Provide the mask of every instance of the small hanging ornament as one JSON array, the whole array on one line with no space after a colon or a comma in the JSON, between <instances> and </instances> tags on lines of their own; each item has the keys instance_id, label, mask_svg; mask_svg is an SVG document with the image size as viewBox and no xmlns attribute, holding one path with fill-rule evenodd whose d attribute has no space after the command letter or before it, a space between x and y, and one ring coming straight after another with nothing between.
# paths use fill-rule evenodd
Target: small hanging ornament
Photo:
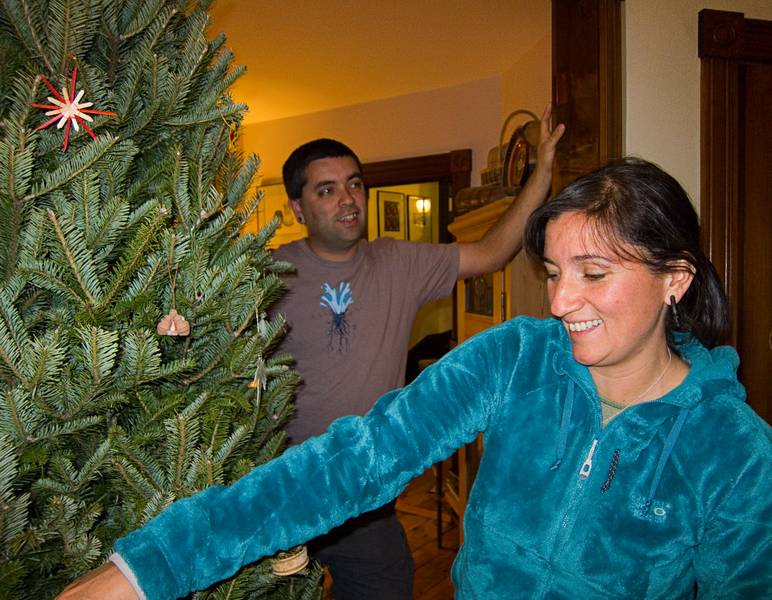
<instances>
[{"instance_id":1,"label":"small hanging ornament","mask_svg":"<svg viewBox=\"0 0 772 600\"><path fill-rule=\"evenodd\" d=\"M260 312L257 320L256 327L258 332L261 337L265 338L268 333L268 327L267 314L264 312Z\"/></svg>"},{"instance_id":2,"label":"small hanging ornament","mask_svg":"<svg viewBox=\"0 0 772 600\"><path fill-rule=\"evenodd\" d=\"M228 121L222 113L220 115L228 130L228 151L235 152L238 148L238 123L234 121ZM223 100L221 98L218 102L218 108L222 108L223 104Z\"/></svg>"},{"instance_id":3,"label":"small hanging ornament","mask_svg":"<svg viewBox=\"0 0 772 600\"><path fill-rule=\"evenodd\" d=\"M265 390L267 386L267 376L265 364L261 356L257 361L254 378L247 387L260 389Z\"/></svg>"},{"instance_id":4,"label":"small hanging ornament","mask_svg":"<svg viewBox=\"0 0 772 600\"><path fill-rule=\"evenodd\" d=\"M172 307L167 315L163 317L157 326L157 334L164 336L188 336L190 332L190 323L181 315L176 311L176 284L177 270L171 266L174 264L174 252L176 240L176 236L172 234L169 239L169 255L167 263L167 270L169 278L171 293L171 303Z\"/></svg>"},{"instance_id":5,"label":"small hanging ornament","mask_svg":"<svg viewBox=\"0 0 772 600\"><path fill-rule=\"evenodd\" d=\"M94 104L90 102L82 102L84 91L80 89L76 96L75 92L77 77L77 66L72 72L69 92L65 85L60 95L44 76L39 76L55 97L47 97L50 105L32 103L33 107L47 109L46 116L55 115L50 119L35 129L38 130L46 128L58 120L57 129L65 128L63 148L66 152L68 145L71 126L77 133L79 123L92 138L96 139L94 132L86 125L85 121L93 122L89 114L116 116L115 112L94 110L87 108Z\"/></svg>"},{"instance_id":6,"label":"small hanging ornament","mask_svg":"<svg viewBox=\"0 0 772 600\"><path fill-rule=\"evenodd\" d=\"M258 403L260 398L260 393L267 388L267 374L265 364L263 359L260 356L255 367L255 372L253 380L249 383L248 387L256 389L258 394Z\"/></svg>"},{"instance_id":7,"label":"small hanging ornament","mask_svg":"<svg viewBox=\"0 0 772 600\"><path fill-rule=\"evenodd\" d=\"M306 545L299 545L285 552L278 553L272 560L272 570L275 575L282 576L288 576L297 573L305 568L309 561Z\"/></svg>"},{"instance_id":8,"label":"small hanging ornament","mask_svg":"<svg viewBox=\"0 0 772 600\"><path fill-rule=\"evenodd\" d=\"M259 411L263 391L267 388L267 374L265 364L262 357L258 357L253 380L248 385L249 388L254 388L256 393L255 406L255 410Z\"/></svg>"},{"instance_id":9,"label":"small hanging ornament","mask_svg":"<svg viewBox=\"0 0 772 600\"><path fill-rule=\"evenodd\" d=\"M173 308L172 308L168 314L161 319L157 326L157 334L164 336L187 336L190 332L190 323Z\"/></svg>"},{"instance_id":10,"label":"small hanging ornament","mask_svg":"<svg viewBox=\"0 0 772 600\"><path fill-rule=\"evenodd\" d=\"M238 140L236 128L234 124L229 124L229 149L234 150L237 148L238 144L237 145Z\"/></svg>"}]
</instances>

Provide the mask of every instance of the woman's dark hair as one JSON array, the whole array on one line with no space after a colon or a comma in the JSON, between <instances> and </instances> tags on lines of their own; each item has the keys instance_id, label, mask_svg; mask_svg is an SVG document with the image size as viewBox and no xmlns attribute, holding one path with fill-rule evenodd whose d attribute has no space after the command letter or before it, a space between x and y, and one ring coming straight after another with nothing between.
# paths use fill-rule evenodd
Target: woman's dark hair
<instances>
[{"instance_id":1,"label":"woman's dark hair","mask_svg":"<svg viewBox=\"0 0 772 600\"><path fill-rule=\"evenodd\" d=\"M678 268L676 261L685 261L694 275L693 281L677 306L681 324L677 329L669 310L666 324L668 343L674 348L673 330L688 332L709 348L719 343L728 331L728 310L726 297L715 269L701 249L698 218L686 192L674 178L652 163L637 158L625 158L613 161L598 170L576 180L559 193L555 199L544 204L532 214L526 226L524 245L529 256L540 261L544 259L545 234L548 223L565 213L579 213L587 217L600 241L622 258L635 260L644 264L654 273L663 274Z\"/></svg>"},{"instance_id":2,"label":"woman's dark hair","mask_svg":"<svg viewBox=\"0 0 772 600\"><path fill-rule=\"evenodd\" d=\"M325 158L351 157L355 161L360 172L362 171L362 165L357 155L346 145L336 140L325 138L320 138L301 145L292 152L283 165L282 171L284 186L289 199L298 200L302 195L302 190L306 182L306 169L311 162Z\"/></svg>"}]
</instances>

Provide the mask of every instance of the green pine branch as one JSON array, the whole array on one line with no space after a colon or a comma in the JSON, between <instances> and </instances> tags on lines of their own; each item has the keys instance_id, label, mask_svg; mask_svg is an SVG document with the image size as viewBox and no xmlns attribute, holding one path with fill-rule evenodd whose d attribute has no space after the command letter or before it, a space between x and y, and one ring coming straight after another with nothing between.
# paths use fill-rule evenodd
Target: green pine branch
<instances>
[{"instance_id":1,"label":"green pine branch","mask_svg":"<svg viewBox=\"0 0 772 600\"><path fill-rule=\"evenodd\" d=\"M50 73L56 72L48 57L47 45L41 36L46 30L43 21L43 15L38 11L35 3L30 0L4 0L3 7L7 21L16 33L16 39L24 46L27 53L30 57L35 57L40 60L43 67Z\"/></svg>"},{"instance_id":2,"label":"green pine branch","mask_svg":"<svg viewBox=\"0 0 772 600\"><path fill-rule=\"evenodd\" d=\"M99 386L104 378L110 375L115 365L118 351L118 332L104 330L95 326L76 328L75 332L81 343L80 363L83 370L89 373L92 386Z\"/></svg>"},{"instance_id":3,"label":"green pine branch","mask_svg":"<svg viewBox=\"0 0 772 600\"><path fill-rule=\"evenodd\" d=\"M221 120L235 119L248 108L243 104L234 104L229 106L224 106L219 108L200 110L202 109L192 109L184 114L166 120L164 124L175 127L187 127L199 125L206 125L212 123L216 123Z\"/></svg>"},{"instance_id":4,"label":"green pine branch","mask_svg":"<svg viewBox=\"0 0 772 600\"><path fill-rule=\"evenodd\" d=\"M138 228L135 234L127 244L125 250L113 265L113 271L109 280L109 285L96 308L99 312L106 310L130 283L131 279L144 263L147 255L157 246L159 234L166 218L159 210L156 215L149 219Z\"/></svg>"},{"instance_id":5,"label":"green pine branch","mask_svg":"<svg viewBox=\"0 0 772 600\"><path fill-rule=\"evenodd\" d=\"M86 244L83 236L77 225L65 215L57 216L53 209L47 209L46 213L53 227L56 239L59 243L59 249L64 259L61 272L70 274L77 283L78 295L85 299L88 308L94 307L101 299L103 295L102 287L97 275L93 256Z\"/></svg>"},{"instance_id":6,"label":"green pine branch","mask_svg":"<svg viewBox=\"0 0 772 600\"><path fill-rule=\"evenodd\" d=\"M56 382L61 373L63 366L67 359L66 352L59 339L56 331L51 334L28 342L21 346L22 350L20 364L21 369L25 376L23 384L26 389L35 396L38 390L43 394L47 384Z\"/></svg>"},{"instance_id":7,"label":"green pine branch","mask_svg":"<svg viewBox=\"0 0 772 600\"><path fill-rule=\"evenodd\" d=\"M117 78L119 82L116 91L116 108L119 115L128 116L136 102L136 98L141 90L141 84L145 67L152 57L154 49L161 38L169 22L176 12L176 8L166 6L153 13L147 21L143 18L139 21L129 23L126 30L117 32L122 42L121 48L133 47L130 60L125 63L119 63ZM141 32L145 35L139 37L139 42L133 42L132 38ZM146 7L151 8L152 3L146 3ZM114 49L120 51L120 47Z\"/></svg>"},{"instance_id":8,"label":"green pine branch","mask_svg":"<svg viewBox=\"0 0 772 600\"><path fill-rule=\"evenodd\" d=\"M77 0L50 0L48 7L49 17L46 22L47 27L46 40L51 60L57 67L57 72L66 72L72 57L80 58L84 57L90 46L94 34L101 2Z\"/></svg>"},{"instance_id":9,"label":"green pine branch","mask_svg":"<svg viewBox=\"0 0 772 600\"><path fill-rule=\"evenodd\" d=\"M25 381L24 370L20 363L23 349L29 344L29 337L25 328L23 320L13 303L13 299L10 294L8 289L0 288L0 377L12 383Z\"/></svg>"},{"instance_id":10,"label":"green pine branch","mask_svg":"<svg viewBox=\"0 0 772 600\"><path fill-rule=\"evenodd\" d=\"M99 137L91 143L82 147L76 152L66 158L56 170L43 176L42 180L34 185L32 191L26 196L24 200L34 200L63 186L78 176L82 174L105 156L118 140L111 135L107 134Z\"/></svg>"}]
</instances>

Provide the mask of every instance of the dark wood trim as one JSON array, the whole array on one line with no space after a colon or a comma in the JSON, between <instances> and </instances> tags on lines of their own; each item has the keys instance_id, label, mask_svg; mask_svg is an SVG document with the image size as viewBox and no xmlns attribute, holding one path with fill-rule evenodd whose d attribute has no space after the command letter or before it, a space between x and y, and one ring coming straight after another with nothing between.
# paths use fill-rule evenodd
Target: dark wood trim
<instances>
[{"instance_id":1,"label":"dark wood trim","mask_svg":"<svg viewBox=\"0 0 772 600\"><path fill-rule=\"evenodd\" d=\"M555 169L553 179L553 192L556 193L576 178L596 169L611 159L620 157L623 151L622 41L621 0L552 0L552 89L553 117L556 122L567 123L567 130L557 148Z\"/></svg>"},{"instance_id":2,"label":"dark wood trim","mask_svg":"<svg viewBox=\"0 0 772 600\"><path fill-rule=\"evenodd\" d=\"M622 21L620 0L602 0L599 24L599 42L601 59L599 66L599 96L601 120L600 163L604 164L611 159L621 157L623 152L622 51Z\"/></svg>"},{"instance_id":3,"label":"dark wood trim","mask_svg":"<svg viewBox=\"0 0 772 600\"><path fill-rule=\"evenodd\" d=\"M772 55L772 22L763 20L745 19L743 13L705 9L699 12L699 34L698 53L700 58L718 58L749 61L772 61Z\"/></svg>"},{"instance_id":4,"label":"dark wood trim","mask_svg":"<svg viewBox=\"0 0 772 600\"><path fill-rule=\"evenodd\" d=\"M731 334L723 341L735 347L740 355L739 376L748 393L748 402L763 418L772 421L769 398L769 375L772 362L768 338L771 325L768 311L770 294L768 230L771 144L772 114L767 96L772 85L772 21L745 19L743 13L705 10L699 12L698 50L701 61L701 138L700 142L701 180L700 208L702 242L722 281L729 300Z\"/></svg>"},{"instance_id":5,"label":"dark wood trim","mask_svg":"<svg viewBox=\"0 0 772 600\"><path fill-rule=\"evenodd\" d=\"M701 230L703 246L722 280L729 300L732 331L727 342L735 346L739 343L738 337L739 309L741 305L739 276L743 258L740 251L740 232L742 213L742 165L740 132L742 117L740 107L741 90L740 71L742 63L772 59L772 22L746 19L742 13L706 9L699 12L698 51L701 62L701 187L700 202Z\"/></svg>"},{"instance_id":6,"label":"dark wood trim","mask_svg":"<svg viewBox=\"0 0 772 600\"><path fill-rule=\"evenodd\" d=\"M439 211L439 220L438 224L439 232L439 242L446 243L452 241L448 228L451 222L450 213L451 215L450 206L447 210L443 210ZM441 199L449 199L451 196L451 183L446 179L439 179L439 196ZM457 189L464 189L463 188L454 188ZM445 200L446 204L447 207L447 201Z\"/></svg>"},{"instance_id":7,"label":"dark wood trim","mask_svg":"<svg viewBox=\"0 0 772 600\"><path fill-rule=\"evenodd\" d=\"M433 181L447 180L455 191L470 186L472 159L472 149L463 149L446 153L367 163L363 165L365 184L369 187L376 187Z\"/></svg>"},{"instance_id":8,"label":"dark wood trim","mask_svg":"<svg viewBox=\"0 0 772 600\"><path fill-rule=\"evenodd\" d=\"M731 330L730 337L726 342L737 347L737 331L739 299L739 283L738 278L741 262L736 241L739 235L740 194L739 121L739 92L737 67L725 59L703 59L701 67L701 178L700 211L702 245L724 284L729 301Z\"/></svg>"}]
</instances>

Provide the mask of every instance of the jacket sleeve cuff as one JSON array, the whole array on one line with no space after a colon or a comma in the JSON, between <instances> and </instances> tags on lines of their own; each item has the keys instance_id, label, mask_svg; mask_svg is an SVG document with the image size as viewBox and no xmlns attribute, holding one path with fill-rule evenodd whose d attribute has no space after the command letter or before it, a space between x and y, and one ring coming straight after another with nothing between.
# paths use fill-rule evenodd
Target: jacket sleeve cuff
<instances>
[{"instance_id":1,"label":"jacket sleeve cuff","mask_svg":"<svg viewBox=\"0 0 772 600\"><path fill-rule=\"evenodd\" d=\"M109 557L109 561L113 563L119 570L122 574L129 582L140 600L147 600L147 598L140 586L135 575L123 558L118 553L114 553Z\"/></svg>"},{"instance_id":2,"label":"jacket sleeve cuff","mask_svg":"<svg viewBox=\"0 0 772 600\"><path fill-rule=\"evenodd\" d=\"M150 536L143 537L132 532L114 543L115 553L109 558L127 578L139 595L141 600L158 600L179 597L174 585L176 578L165 556L159 547ZM120 562L114 559L116 555Z\"/></svg>"}]
</instances>

